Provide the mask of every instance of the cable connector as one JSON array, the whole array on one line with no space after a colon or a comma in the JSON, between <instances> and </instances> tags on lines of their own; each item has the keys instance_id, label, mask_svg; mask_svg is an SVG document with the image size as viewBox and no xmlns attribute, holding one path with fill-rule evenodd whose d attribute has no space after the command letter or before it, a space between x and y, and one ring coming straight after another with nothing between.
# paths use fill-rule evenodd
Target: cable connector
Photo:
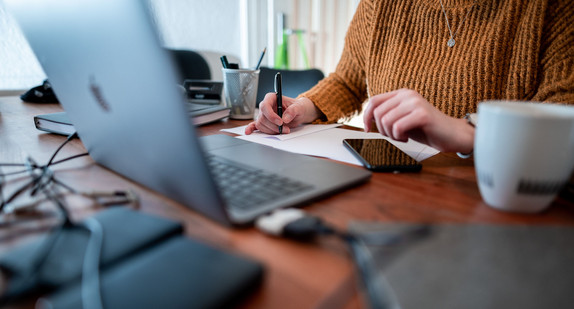
<instances>
[{"instance_id":1,"label":"cable connector","mask_svg":"<svg viewBox=\"0 0 574 309\"><path fill-rule=\"evenodd\" d=\"M284 227L289 224L306 216L306 215L303 211L299 209L288 208L286 209L279 209L267 215L259 217L256 221L256 227L264 233L276 236L282 236Z\"/></svg>"},{"instance_id":2,"label":"cable connector","mask_svg":"<svg viewBox=\"0 0 574 309\"><path fill-rule=\"evenodd\" d=\"M325 225L321 219L317 217L308 215L303 210L290 208L288 209L279 209L266 216L259 217L256 222L256 227L265 233L276 236L281 236L299 240L308 240L318 235L335 234L335 230Z\"/></svg>"}]
</instances>

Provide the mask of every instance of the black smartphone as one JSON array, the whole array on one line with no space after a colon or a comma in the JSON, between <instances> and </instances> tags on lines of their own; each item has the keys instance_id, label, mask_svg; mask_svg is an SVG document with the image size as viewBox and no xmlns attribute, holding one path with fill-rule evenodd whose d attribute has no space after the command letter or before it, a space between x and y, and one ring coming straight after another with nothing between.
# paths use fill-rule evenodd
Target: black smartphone
<instances>
[{"instance_id":1,"label":"black smartphone","mask_svg":"<svg viewBox=\"0 0 574 309\"><path fill-rule=\"evenodd\" d=\"M417 172L421 170L422 165L385 139L344 139L343 142L346 147L352 152L354 156L358 158L367 169L378 172Z\"/></svg>"}]
</instances>

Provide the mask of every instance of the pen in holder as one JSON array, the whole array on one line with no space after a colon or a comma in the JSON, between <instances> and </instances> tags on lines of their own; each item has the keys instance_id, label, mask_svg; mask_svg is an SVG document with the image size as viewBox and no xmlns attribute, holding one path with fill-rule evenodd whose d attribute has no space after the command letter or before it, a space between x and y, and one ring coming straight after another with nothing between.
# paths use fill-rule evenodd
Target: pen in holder
<instances>
[{"instance_id":1,"label":"pen in holder","mask_svg":"<svg viewBox=\"0 0 574 309\"><path fill-rule=\"evenodd\" d=\"M227 106L231 108L230 113L230 118L235 119L253 119L256 105L256 100L259 78L259 70L247 69L235 69L223 68L223 80Z\"/></svg>"}]
</instances>

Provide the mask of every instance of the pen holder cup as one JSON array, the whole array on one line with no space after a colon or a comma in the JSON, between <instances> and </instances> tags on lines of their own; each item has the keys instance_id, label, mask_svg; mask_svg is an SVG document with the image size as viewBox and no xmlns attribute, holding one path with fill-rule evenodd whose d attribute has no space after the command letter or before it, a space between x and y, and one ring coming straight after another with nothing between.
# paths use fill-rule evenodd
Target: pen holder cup
<instances>
[{"instance_id":1,"label":"pen holder cup","mask_svg":"<svg viewBox=\"0 0 574 309\"><path fill-rule=\"evenodd\" d=\"M245 69L222 69L223 73L223 79L226 103L227 106L230 107L230 118L235 119L253 119L256 106L256 101L259 79L259 70Z\"/></svg>"}]
</instances>

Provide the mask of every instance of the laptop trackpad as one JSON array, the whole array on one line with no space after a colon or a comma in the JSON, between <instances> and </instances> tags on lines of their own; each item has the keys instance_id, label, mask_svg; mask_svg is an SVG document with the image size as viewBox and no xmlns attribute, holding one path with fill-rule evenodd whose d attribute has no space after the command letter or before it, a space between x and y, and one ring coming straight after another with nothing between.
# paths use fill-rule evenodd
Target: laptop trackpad
<instances>
[{"instance_id":1,"label":"laptop trackpad","mask_svg":"<svg viewBox=\"0 0 574 309\"><path fill-rule=\"evenodd\" d=\"M239 143L224 143L217 139L215 143L205 143L204 149L210 154L225 158L226 159L257 168L281 174L285 174L292 167L300 165L302 160L307 159L303 156L275 149L271 147L241 140L226 136Z\"/></svg>"},{"instance_id":2,"label":"laptop trackpad","mask_svg":"<svg viewBox=\"0 0 574 309\"><path fill-rule=\"evenodd\" d=\"M204 151L209 153L214 150L219 149L230 147L234 147L238 145L250 143L246 141L226 135L217 134L215 135L203 136L199 138L201 146L202 146Z\"/></svg>"},{"instance_id":3,"label":"laptop trackpad","mask_svg":"<svg viewBox=\"0 0 574 309\"><path fill-rule=\"evenodd\" d=\"M302 181L308 184L312 184L318 188L325 188L331 190L347 185L368 179L370 177L370 173L364 169L345 165L314 157L284 151L255 143L242 140L224 135L211 135L201 138L205 150L210 149L208 153L217 156L262 170Z\"/></svg>"}]
</instances>

